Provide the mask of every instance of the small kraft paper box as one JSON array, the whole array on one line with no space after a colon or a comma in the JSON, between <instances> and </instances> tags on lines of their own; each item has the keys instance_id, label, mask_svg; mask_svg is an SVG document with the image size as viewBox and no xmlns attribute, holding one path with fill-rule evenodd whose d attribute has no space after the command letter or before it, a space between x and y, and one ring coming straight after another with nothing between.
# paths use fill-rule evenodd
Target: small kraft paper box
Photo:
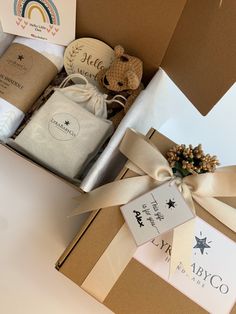
<instances>
[{"instance_id":1,"label":"small kraft paper box","mask_svg":"<svg viewBox=\"0 0 236 314\"><path fill-rule=\"evenodd\" d=\"M236 237L234 232L210 214L194 201L197 217L195 223L194 240L190 273L186 271L180 263L174 274L169 277L169 268L172 244L172 231L159 236L152 241L137 248L130 240L129 230L124 230L125 226L123 217L119 206L102 209L91 214L87 222L77 236L72 242L58 261L56 266L59 271L77 284L117 314L138 314L171 313L182 314L210 312L216 314L236 313L235 301L236 293L236 282L234 266L236 261L235 241ZM163 155L175 144L165 136L152 129L147 136L151 143L156 146ZM117 179L121 179L137 176L135 172L125 167ZM223 202L235 208L236 202L235 198L220 198Z\"/></svg>"},{"instance_id":2,"label":"small kraft paper box","mask_svg":"<svg viewBox=\"0 0 236 314\"><path fill-rule=\"evenodd\" d=\"M164 70L171 79L191 101L201 114L206 115L235 82L236 75L235 52L235 41L234 30L236 26L236 5L234 0L214 0L210 1L200 0L162 0L138 1L132 0L113 2L106 0L102 2L98 0L77 0L77 7L76 38L89 37L100 39L112 47L118 44L123 45L128 53L139 57L144 63L144 82L146 86L150 83L153 77L160 67ZM117 145L123 136L127 126L134 127L139 131L146 133L152 126L156 127L159 107L154 105L150 108L150 103L143 98L142 105L146 111L146 120L142 125L139 120L143 120L142 112L139 114L140 108L137 104L133 105L132 112L128 112L103 152L88 172L79 185L83 191L88 191L101 184L115 178L124 164L124 159L117 155ZM26 158L20 154L16 154L16 158ZM114 170L109 172L110 166Z\"/></svg>"}]
</instances>

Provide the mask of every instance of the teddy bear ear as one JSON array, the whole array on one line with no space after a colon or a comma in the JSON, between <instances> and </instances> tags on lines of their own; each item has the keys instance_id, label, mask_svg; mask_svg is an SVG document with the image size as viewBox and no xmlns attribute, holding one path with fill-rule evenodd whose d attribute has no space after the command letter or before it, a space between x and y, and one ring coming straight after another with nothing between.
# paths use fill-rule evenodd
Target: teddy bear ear
<instances>
[{"instance_id":1,"label":"teddy bear ear","mask_svg":"<svg viewBox=\"0 0 236 314\"><path fill-rule=\"evenodd\" d=\"M124 53L124 48L122 46L118 45L114 48L115 56L117 57L121 57Z\"/></svg>"},{"instance_id":2,"label":"teddy bear ear","mask_svg":"<svg viewBox=\"0 0 236 314\"><path fill-rule=\"evenodd\" d=\"M139 79L137 75L134 71L131 70L126 73L127 75L128 83L128 87L133 90L137 89L139 87L140 83Z\"/></svg>"}]
</instances>

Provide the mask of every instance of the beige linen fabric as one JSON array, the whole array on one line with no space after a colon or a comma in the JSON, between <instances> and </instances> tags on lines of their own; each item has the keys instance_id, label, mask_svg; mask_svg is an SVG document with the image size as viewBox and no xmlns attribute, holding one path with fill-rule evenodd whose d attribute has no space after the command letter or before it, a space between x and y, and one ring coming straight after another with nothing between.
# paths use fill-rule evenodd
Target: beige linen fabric
<instances>
[{"instance_id":1,"label":"beige linen fabric","mask_svg":"<svg viewBox=\"0 0 236 314\"><path fill-rule=\"evenodd\" d=\"M56 90L49 100L34 115L29 123L15 140L15 144L32 158L36 159L45 165L69 178L77 178L81 173L87 164L96 154L98 150L108 137L112 134L113 128L111 121L98 117L64 95L60 90Z\"/></svg>"}]
</instances>

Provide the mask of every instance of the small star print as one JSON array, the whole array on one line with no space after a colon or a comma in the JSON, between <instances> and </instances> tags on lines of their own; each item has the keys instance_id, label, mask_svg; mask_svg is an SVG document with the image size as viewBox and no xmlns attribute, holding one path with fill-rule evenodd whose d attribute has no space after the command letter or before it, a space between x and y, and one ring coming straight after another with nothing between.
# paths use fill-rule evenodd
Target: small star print
<instances>
[{"instance_id":1,"label":"small star print","mask_svg":"<svg viewBox=\"0 0 236 314\"><path fill-rule=\"evenodd\" d=\"M69 126L70 124L70 122L69 121L65 121L65 125Z\"/></svg>"},{"instance_id":2,"label":"small star print","mask_svg":"<svg viewBox=\"0 0 236 314\"><path fill-rule=\"evenodd\" d=\"M171 208L175 208L176 204L175 206L176 202L175 202L170 199L168 200L170 201L166 202L166 206L167 204L169 209Z\"/></svg>"},{"instance_id":3,"label":"small star print","mask_svg":"<svg viewBox=\"0 0 236 314\"><path fill-rule=\"evenodd\" d=\"M24 58L24 56L22 55L18 55L18 60L22 61Z\"/></svg>"},{"instance_id":4,"label":"small star print","mask_svg":"<svg viewBox=\"0 0 236 314\"><path fill-rule=\"evenodd\" d=\"M201 239L195 236L195 238L197 242L197 244L192 248L199 248L201 252L202 256L204 254L204 250L208 248L212 248L206 243L207 239L206 237Z\"/></svg>"}]
</instances>

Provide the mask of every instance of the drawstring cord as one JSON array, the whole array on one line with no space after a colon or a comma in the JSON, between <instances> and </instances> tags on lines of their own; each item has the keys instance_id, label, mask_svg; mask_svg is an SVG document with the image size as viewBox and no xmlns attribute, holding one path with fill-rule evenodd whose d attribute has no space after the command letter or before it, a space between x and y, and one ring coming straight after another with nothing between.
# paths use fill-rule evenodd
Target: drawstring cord
<instances>
[{"instance_id":1,"label":"drawstring cord","mask_svg":"<svg viewBox=\"0 0 236 314\"><path fill-rule=\"evenodd\" d=\"M108 95L103 93L99 91L97 87L88 82L88 81L85 77L78 73L70 75L66 78L64 80L57 89L63 91L63 93L77 103L87 102L84 106L87 110L93 113L97 116L107 119L107 104L110 104L114 102L117 103L123 107L126 105L122 101L128 100L122 95L116 95L111 99L107 99ZM67 85L70 80L77 78L83 82L68 86Z\"/></svg>"}]
</instances>

